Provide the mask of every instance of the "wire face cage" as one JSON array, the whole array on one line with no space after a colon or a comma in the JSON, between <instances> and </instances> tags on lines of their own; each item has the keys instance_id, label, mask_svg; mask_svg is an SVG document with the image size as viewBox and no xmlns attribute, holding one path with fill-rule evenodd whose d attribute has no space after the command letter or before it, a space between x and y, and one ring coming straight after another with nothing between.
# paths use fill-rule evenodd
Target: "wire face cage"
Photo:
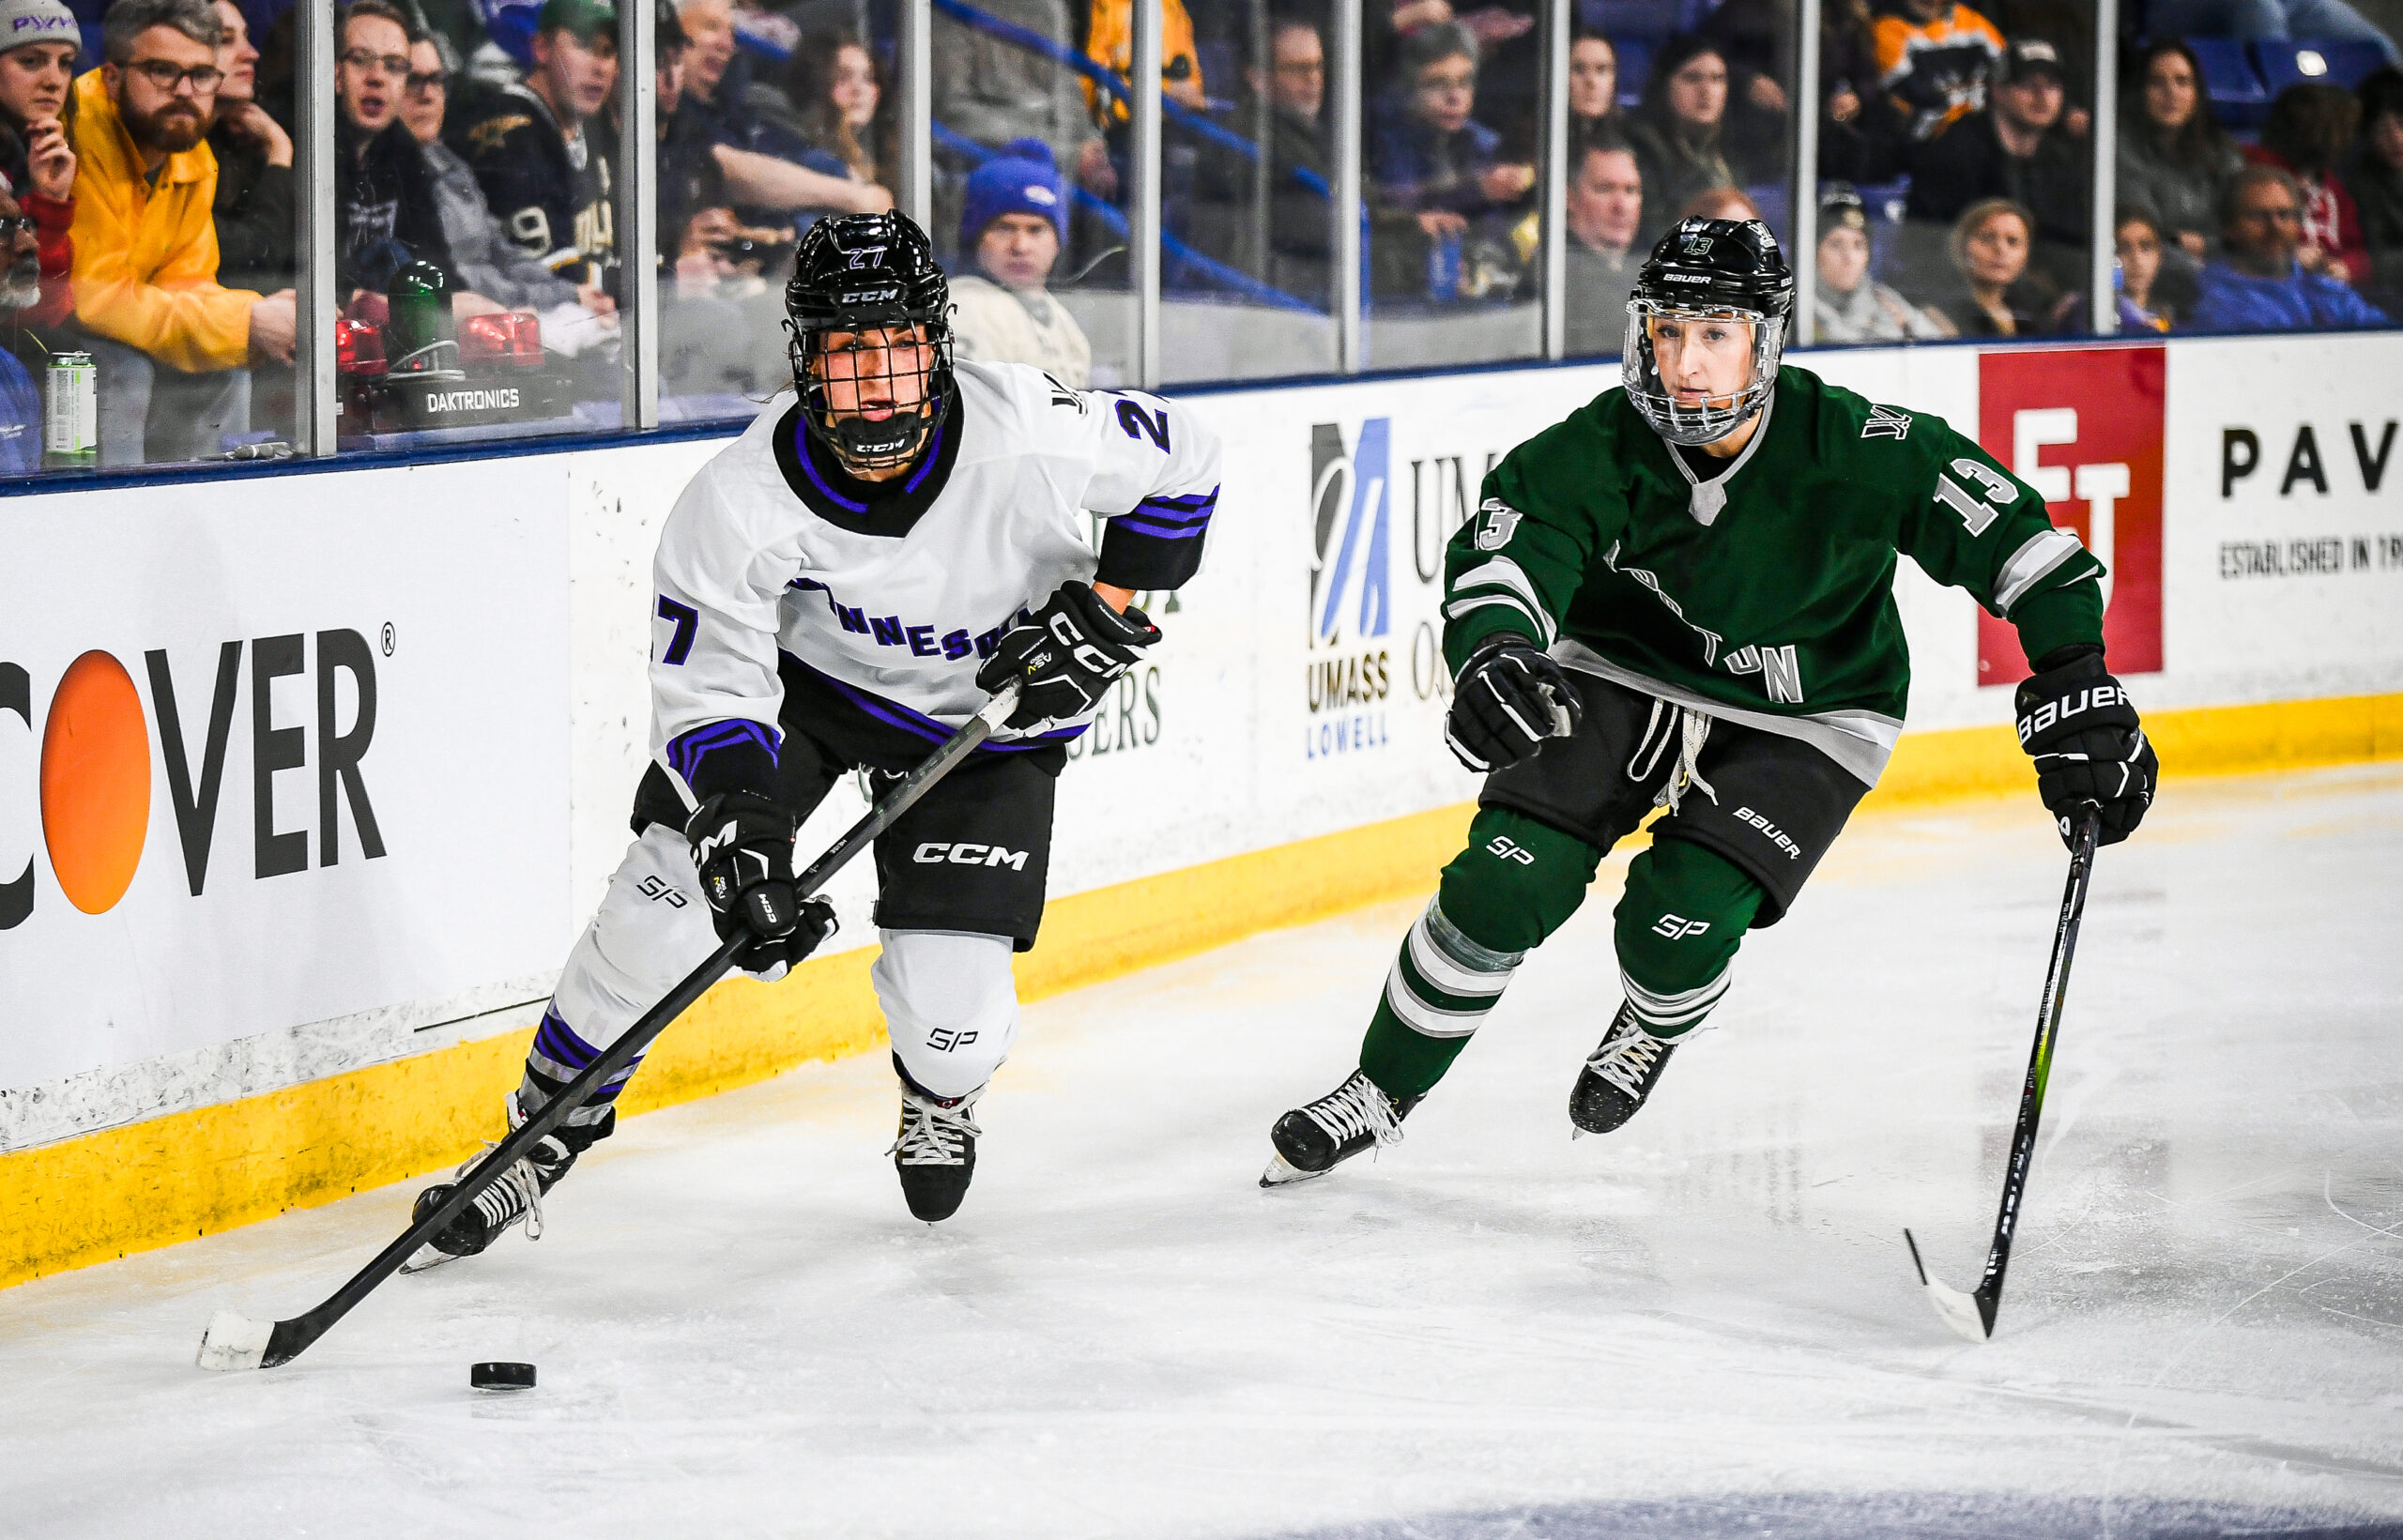
<instances>
[{"instance_id":1,"label":"wire face cage","mask_svg":"<svg viewBox=\"0 0 2403 1540\"><path fill-rule=\"evenodd\" d=\"M922 451L946 409L953 388L953 342L947 323L912 321L849 327L828 323L799 324L788 321L788 347L806 430L855 475L911 465Z\"/></svg>"},{"instance_id":2,"label":"wire face cage","mask_svg":"<svg viewBox=\"0 0 2403 1540\"><path fill-rule=\"evenodd\" d=\"M1659 434L1672 443L1696 448L1722 439L1760 410L1773 389L1783 345L1784 321L1748 308L1680 304L1635 297L1628 304L1629 318L1622 356L1623 384L1630 399ZM1655 321L1743 325L1751 333L1751 376L1731 395L1708 397L1699 403L1680 403L1661 375L1653 341Z\"/></svg>"}]
</instances>

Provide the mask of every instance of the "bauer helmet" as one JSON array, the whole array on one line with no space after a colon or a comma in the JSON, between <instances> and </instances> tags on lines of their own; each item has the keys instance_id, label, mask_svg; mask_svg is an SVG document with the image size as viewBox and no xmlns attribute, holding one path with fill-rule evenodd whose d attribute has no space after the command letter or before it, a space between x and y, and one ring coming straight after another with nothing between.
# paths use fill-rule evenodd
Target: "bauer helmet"
<instances>
[{"instance_id":1,"label":"bauer helmet","mask_svg":"<svg viewBox=\"0 0 2403 1540\"><path fill-rule=\"evenodd\" d=\"M1629 321L1622 358L1623 384L1629 398L1659 435L1673 444L1699 446L1722 439L1761 410L1774 389L1796 281L1776 238L1761 221L1687 219L1663 236L1642 269L1629 302ZM1655 322L1737 322L1751 327L1751 375L1734 394L1681 403L1662 377L1654 348Z\"/></svg>"},{"instance_id":2,"label":"bauer helmet","mask_svg":"<svg viewBox=\"0 0 2403 1540\"><path fill-rule=\"evenodd\" d=\"M806 431L854 473L908 465L920 455L948 406L954 385L947 280L922 228L903 213L886 212L824 218L811 227L797 245L794 273L785 291L789 357ZM892 408L880 419L848 407L838 415L829 398L830 363L825 339L836 333L852 339L839 350L855 356L841 380L857 382L861 401ZM859 344L863 333L912 327L923 328L926 362L910 375L895 375L895 351ZM862 362L879 361L881 372L857 373Z\"/></svg>"}]
</instances>

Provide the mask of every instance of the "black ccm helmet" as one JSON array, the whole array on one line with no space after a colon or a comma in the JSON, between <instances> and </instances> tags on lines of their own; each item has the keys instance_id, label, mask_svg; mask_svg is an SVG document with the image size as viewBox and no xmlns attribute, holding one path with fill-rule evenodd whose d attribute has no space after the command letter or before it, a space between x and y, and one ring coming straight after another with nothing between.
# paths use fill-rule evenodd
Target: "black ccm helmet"
<instances>
[{"instance_id":1,"label":"black ccm helmet","mask_svg":"<svg viewBox=\"0 0 2403 1540\"><path fill-rule=\"evenodd\" d=\"M1642 269L1629 302L1629 323L1622 357L1623 385L1630 399L1656 431L1670 443L1697 446L1718 441L1762 409L1773 389L1795 291L1795 278L1774 236L1761 221L1687 219L1663 236ZM1750 382L1733 398L1714 398L1698 404L1678 404L1661 377L1654 353L1649 320L1741 320L1753 324L1753 371Z\"/></svg>"},{"instance_id":2,"label":"black ccm helmet","mask_svg":"<svg viewBox=\"0 0 2403 1540\"><path fill-rule=\"evenodd\" d=\"M921 452L947 406L954 387L947 280L923 230L905 214L888 212L826 217L802 236L785 295L788 350L806 430L853 472L911 464ZM922 326L933 357L920 379L921 407L876 421L855 414L834 419L817 361L823 353L826 333ZM864 393L874 398L880 381L890 389L892 375L858 374ZM882 355L889 371L894 355Z\"/></svg>"}]
</instances>

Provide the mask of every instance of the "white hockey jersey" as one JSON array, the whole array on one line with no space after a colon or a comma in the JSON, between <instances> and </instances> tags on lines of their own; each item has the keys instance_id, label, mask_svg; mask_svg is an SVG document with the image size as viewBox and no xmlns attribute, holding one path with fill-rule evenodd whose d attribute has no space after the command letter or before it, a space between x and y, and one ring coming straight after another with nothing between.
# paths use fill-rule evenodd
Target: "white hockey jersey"
<instances>
[{"instance_id":1,"label":"white hockey jersey","mask_svg":"<svg viewBox=\"0 0 2403 1540\"><path fill-rule=\"evenodd\" d=\"M693 479L666 521L655 557L652 752L685 798L704 755L748 742L773 752L783 697L779 653L820 679L871 717L933 740L967 720L987 698L973 678L1004 632L1070 578L1152 590L1178 587L1197 568L1218 492L1218 444L1198 419L1169 401L1134 391L1075 391L1030 365L957 363L955 398L918 468L905 480L870 486L844 478L804 433L797 405L764 414ZM1087 541L1083 509L1111 520L1098 554Z\"/></svg>"}]
</instances>

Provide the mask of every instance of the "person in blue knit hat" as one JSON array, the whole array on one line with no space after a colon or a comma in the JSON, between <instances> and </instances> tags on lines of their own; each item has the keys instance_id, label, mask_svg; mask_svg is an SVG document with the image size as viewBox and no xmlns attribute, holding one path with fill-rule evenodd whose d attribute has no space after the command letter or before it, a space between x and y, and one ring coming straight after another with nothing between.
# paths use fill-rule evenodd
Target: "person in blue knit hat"
<instances>
[{"instance_id":1,"label":"person in blue knit hat","mask_svg":"<svg viewBox=\"0 0 2403 1540\"><path fill-rule=\"evenodd\" d=\"M1023 138L1010 142L968 177L959 237L966 271L953 279L955 351L961 359L1037 364L1069 387L1082 389L1091 383L1091 345L1073 315L1047 291L1048 282L1067 232L1068 191L1050 149L1040 139Z\"/></svg>"}]
</instances>

